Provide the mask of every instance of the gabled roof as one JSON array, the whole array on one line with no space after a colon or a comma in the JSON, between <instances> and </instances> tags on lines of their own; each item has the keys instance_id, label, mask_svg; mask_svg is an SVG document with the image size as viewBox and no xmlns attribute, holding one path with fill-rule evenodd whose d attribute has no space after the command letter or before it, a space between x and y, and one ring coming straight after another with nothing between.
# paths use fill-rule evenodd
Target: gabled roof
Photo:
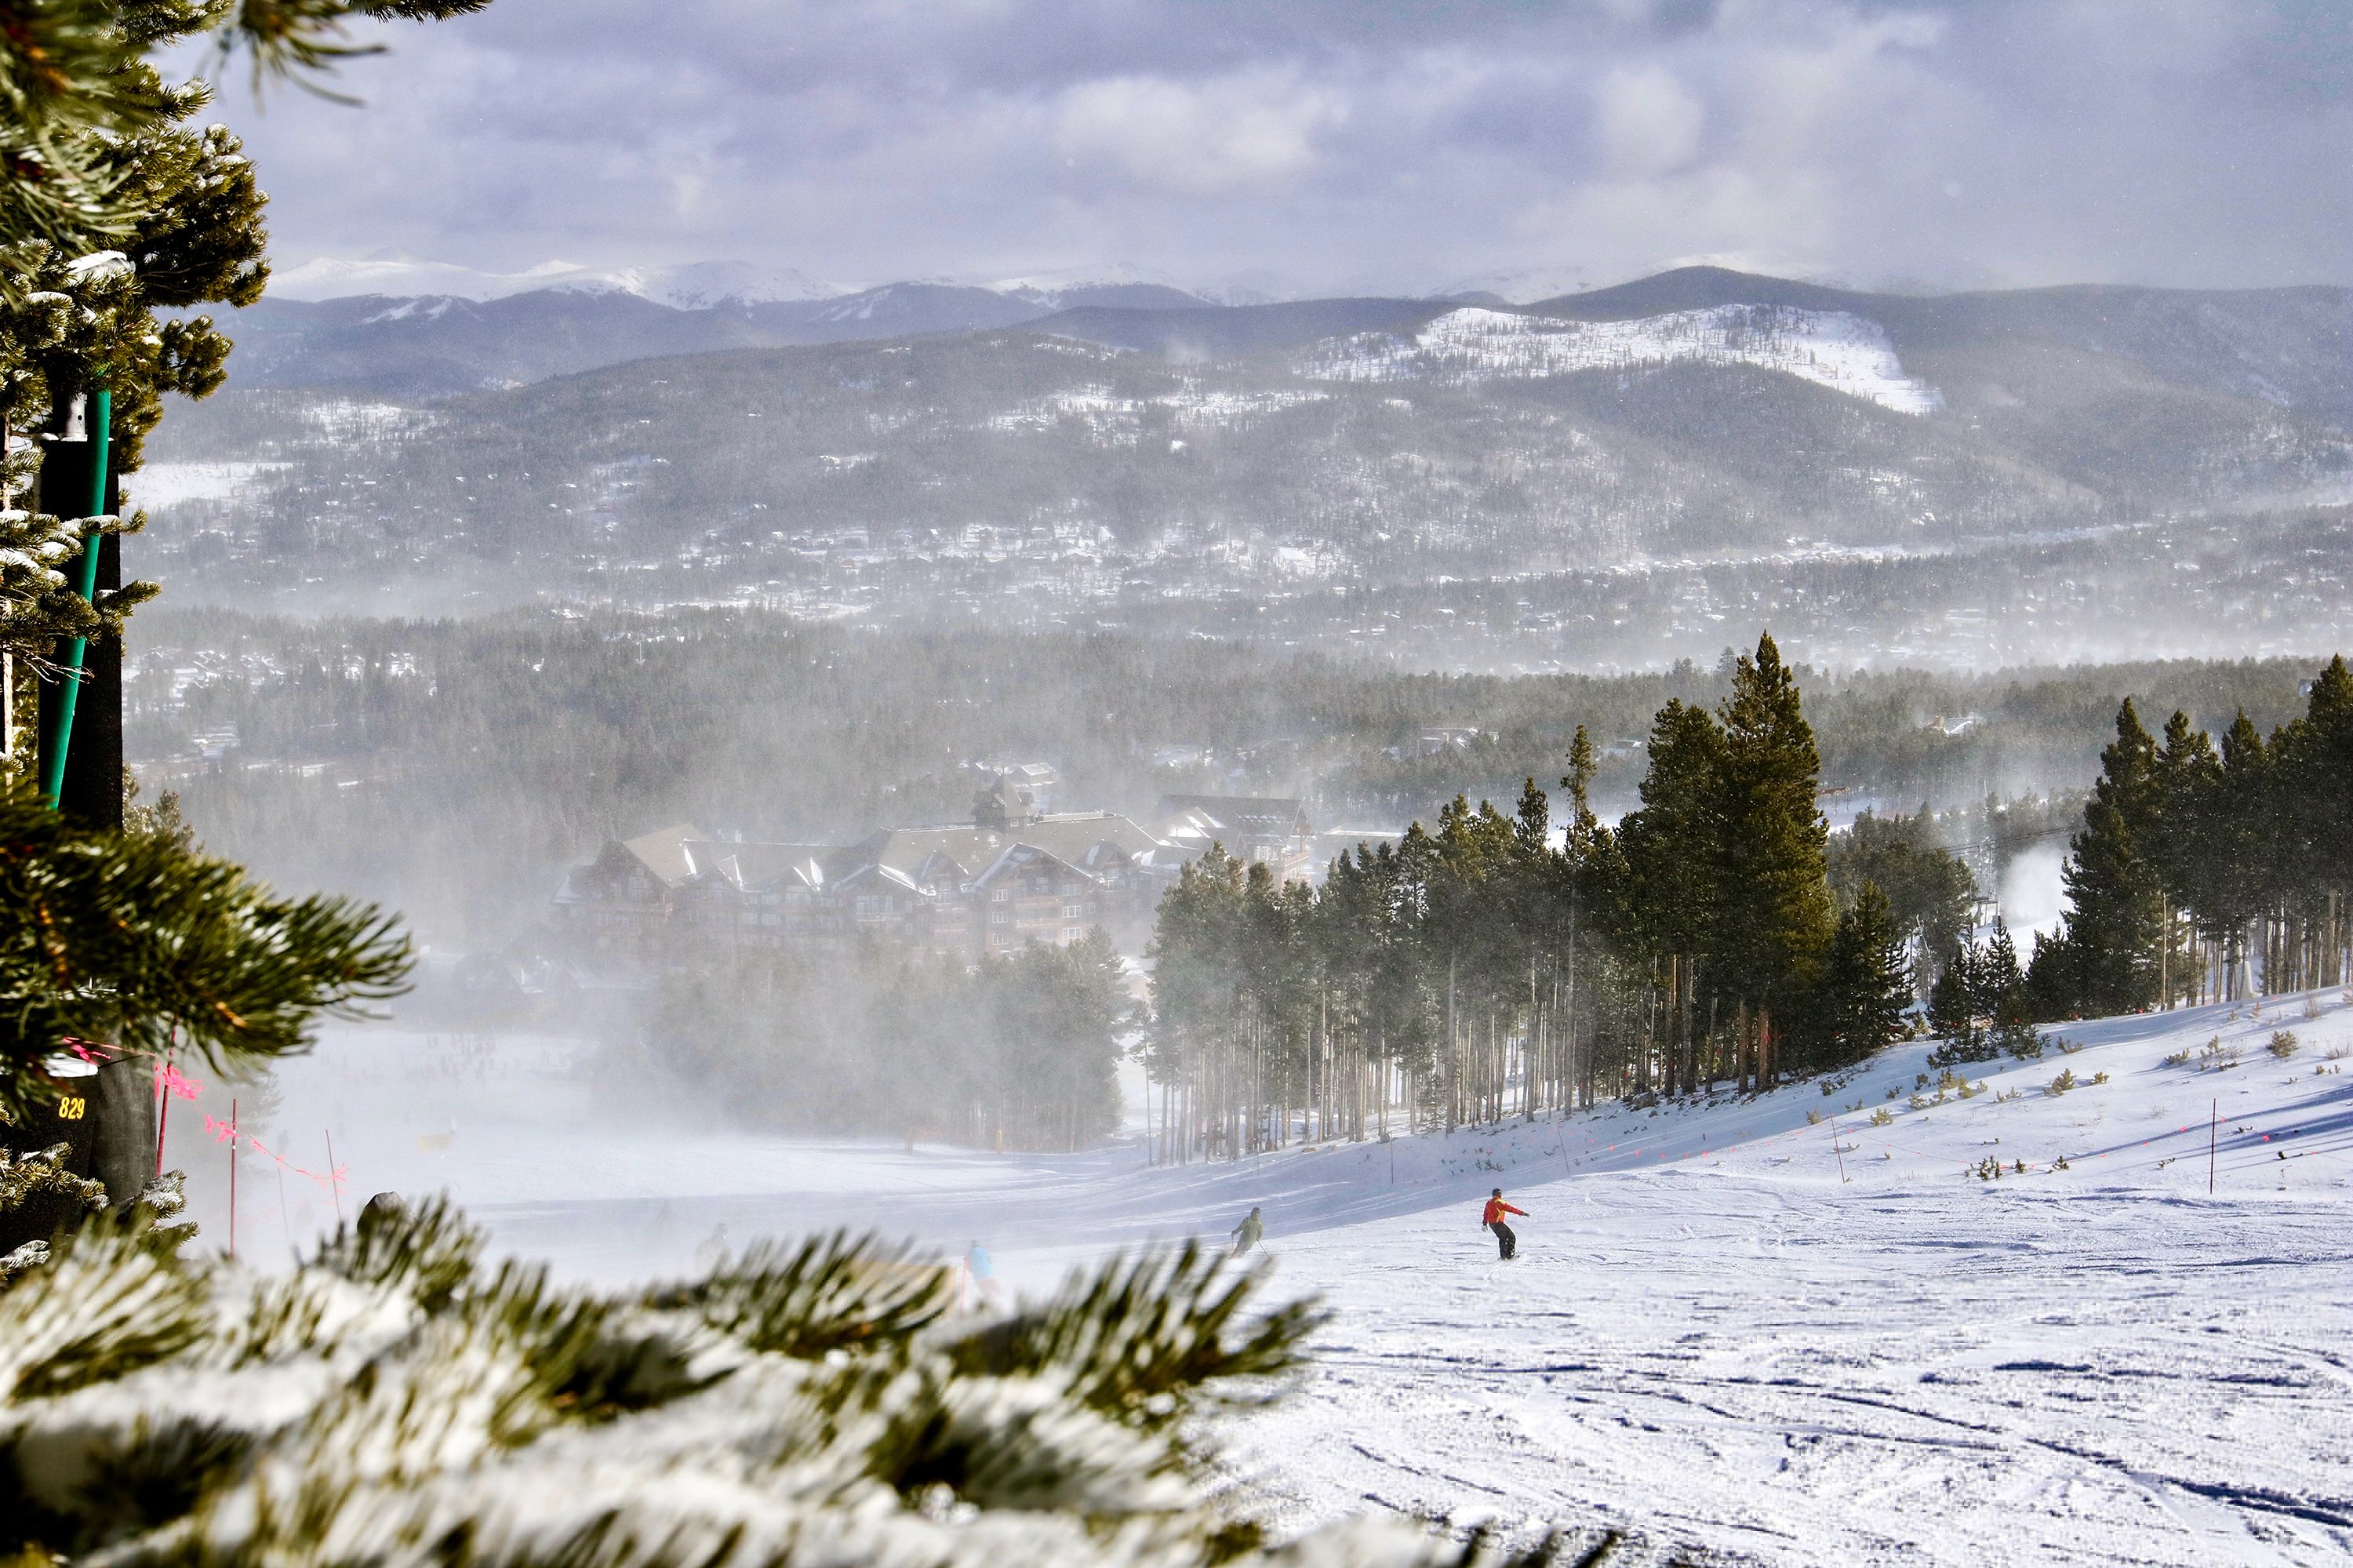
<instances>
[{"instance_id":1,"label":"gabled roof","mask_svg":"<svg viewBox=\"0 0 2353 1568\"><path fill-rule=\"evenodd\" d=\"M1041 847L1065 863L1087 870L1109 869L1118 863L1150 863L1157 853L1173 849L1170 844L1148 832L1125 817L1108 812L1050 814L1020 826L1011 835L1019 842Z\"/></svg>"},{"instance_id":2,"label":"gabled roof","mask_svg":"<svg viewBox=\"0 0 2353 1568\"><path fill-rule=\"evenodd\" d=\"M638 865L671 890L693 882L747 890L797 886L822 892L880 880L923 895L952 895L984 879L1018 847L1097 879L1134 865L1171 867L1186 856L1181 847L1148 832L1125 817L1106 811L1049 815L1001 831L973 825L880 830L849 845L721 842L690 824L676 825L607 846L596 866L575 869L557 895L558 902L578 902L591 879L612 879Z\"/></svg>"},{"instance_id":3,"label":"gabled roof","mask_svg":"<svg viewBox=\"0 0 2353 1568\"><path fill-rule=\"evenodd\" d=\"M689 842L710 840L711 834L691 824L680 823L622 842L621 847L665 886L675 887L698 874L693 856L688 851Z\"/></svg>"},{"instance_id":4,"label":"gabled roof","mask_svg":"<svg viewBox=\"0 0 2353 1568\"><path fill-rule=\"evenodd\" d=\"M1274 798L1171 795L1162 797L1156 817L1173 829L1168 837L1193 837L1204 830L1275 837L1301 836L1311 832L1302 800L1296 798Z\"/></svg>"},{"instance_id":5,"label":"gabled roof","mask_svg":"<svg viewBox=\"0 0 2353 1568\"><path fill-rule=\"evenodd\" d=\"M718 877L743 889L763 889L781 884L795 884L814 889L825 885L827 862L841 852L838 846L801 843L735 842L696 841L683 846L701 875Z\"/></svg>"},{"instance_id":6,"label":"gabled roof","mask_svg":"<svg viewBox=\"0 0 2353 1568\"><path fill-rule=\"evenodd\" d=\"M830 864L830 874L836 882L847 882L868 867L879 868L913 885L936 885L951 891L993 863L1011 839L997 831L968 825L934 828L881 830L836 854Z\"/></svg>"},{"instance_id":7,"label":"gabled roof","mask_svg":"<svg viewBox=\"0 0 2353 1568\"><path fill-rule=\"evenodd\" d=\"M1036 845L1024 842L1008 844L1001 854L973 881L975 887L984 887L1004 876L1013 875L1044 863L1049 869L1075 872L1079 869L1049 851Z\"/></svg>"}]
</instances>

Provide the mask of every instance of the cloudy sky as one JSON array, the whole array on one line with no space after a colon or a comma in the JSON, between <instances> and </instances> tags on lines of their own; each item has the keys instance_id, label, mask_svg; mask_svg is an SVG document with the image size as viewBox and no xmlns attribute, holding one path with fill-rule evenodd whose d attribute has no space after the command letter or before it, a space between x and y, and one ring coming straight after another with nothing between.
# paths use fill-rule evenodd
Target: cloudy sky
<instances>
[{"instance_id":1,"label":"cloudy sky","mask_svg":"<svg viewBox=\"0 0 2353 1568\"><path fill-rule=\"evenodd\" d=\"M386 32L395 52L345 70L358 110L280 91L260 110L236 90L219 111L247 133L271 193L280 264L392 251L507 270L554 258L594 265L749 259L851 285L926 275L981 280L1123 260L1197 282L1266 271L1316 290L1430 288L1514 273L1599 284L1698 255L1852 281L1982 285L2098 280L2207 285L2353 281L2353 6L2345 0L1564 0L1564 4L1299 0L500 0L480 17Z\"/></svg>"}]
</instances>

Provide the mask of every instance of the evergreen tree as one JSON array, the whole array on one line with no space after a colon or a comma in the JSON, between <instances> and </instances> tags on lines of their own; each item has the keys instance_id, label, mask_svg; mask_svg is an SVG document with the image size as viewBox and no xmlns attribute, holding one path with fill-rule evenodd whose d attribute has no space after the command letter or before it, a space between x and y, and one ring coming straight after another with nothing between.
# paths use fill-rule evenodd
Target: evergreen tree
<instances>
[{"instance_id":1,"label":"evergreen tree","mask_svg":"<svg viewBox=\"0 0 2353 1568\"><path fill-rule=\"evenodd\" d=\"M1725 987L1752 1022L1750 1065L1756 1084L1770 1084L1778 1069L1775 1022L1819 983L1833 932L1834 917L1826 869L1827 828L1815 805L1820 761L1811 729L1802 715L1799 689L1768 633L1753 654L1739 657L1723 709L1724 749L1719 800L1723 921L1719 935Z\"/></svg>"},{"instance_id":2,"label":"evergreen tree","mask_svg":"<svg viewBox=\"0 0 2353 1568\"><path fill-rule=\"evenodd\" d=\"M1558 1038L1554 1058L1556 1097L1562 1105L1571 1104L1581 1084L1585 1056L1580 1054L1579 1016L1592 1008L1596 966L1592 954L1600 922L1596 912L1605 888L1621 880L1613 836L1601 827L1590 803L1590 789L1599 768L1586 726L1578 724L1572 736L1567 771L1559 782L1567 801L1559 861L1557 902L1564 945L1556 974L1560 990Z\"/></svg>"},{"instance_id":3,"label":"evergreen tree","mask_svg":"<svg viewBox=\"0 0 2353 1568\"><path fill-rule=\"evenodd\" d=\"M1985 955L1975 940L1964 940L1947 955L1931 989L1926 1011L1930 1027L1945 1043L1929 1057L1932 1066L1989 1059L1996 1052L1980 1020L1981 973L1985 966Z\"/></svg>"},{"instance_id":4,"label":"evergreen tree","mask_svg":"<svg viewBox=\"0 0 2353 1568\"><path fill-rule=\"evenodd\" d=\"M2083 980L2076 948L2069 939L2063 925L2056 933L2037 933L2026 976L2025 994L2030 1017L2043 1021L2082 1016Z\"/></svg>"},{"instance_id":5,"label":"evergreen tree","mask_svg":"<svg viewBox=\"0 0 2353 1568\"><path fill-rule=\"evenodd\" d=\"M1966 974L1972 1012L1997 1024L2018 1016L2023 1005L2023 978L2014 944L2004 921L1997 915L1991 936L1981 948L1974 948L1977 958Z\"/></svg>"},{"instance_id":6,"label":"evergreen tree","mask_svg":"<svg viewBox=\"0 0 2353 1568\"><path fill-rule=\"evenodd\" d=\"M2023 1059L2040 1056L2042 1050L2042 1036L2032 1024L2032 999L2006 923L1997 916L1993 932L1970 978L1974 1010L1990 1023L1984 1041L1993 1050Z\"/></svg>"},{"instance_id":7,"label":"evergreen tree","mask_svg":"<svg viewBox=\"0 0 2353 1568\"><path fill-rule=\"evenodd\" d=\"M2249 930L2269 901L2270 867L2265 827L2274 808L2274 761L2258 729L2241 709L2225 733L2221 748L2221 768L2211 793L2208 819L2208 921L2223 945L2228 993L2233 997L2244 995L2251 982L2248 944Z\"/></svg>"},{"instance_id":8,"label":"evergreen tree","mask_svg":"<svg viewBox=\"0 0 2353 1568\"><path fill-rule=\"evenodd\" d=\"M1906 939L1888 899L1873 881L1863 882L1852 906L1840 915L1829 965L1827 1012L1832 1022L1831 1050L1816 1065L1828 1069L1863 1060L1901 1038L1913 991Z\"/></svg>"},{"instance_id":9,"label":"evergreen tree","mask_svg":"<svg viewBox=\"0 0 2353 1568\"><path fill-rule=\"evenodd\" d=\"M1621 1095L1674 1094L1730 1075L1768 1083L1782 1070L1848 1063L1885 1043L1902 1024L1906 949L1937 918L1960 930L1968 874L1936 841L1933 817L1862 821L1820 862L1804 715L1767 640L1756 660L1731 659L1725 717L1672 698L1655 715L1639 806L1611 832L1591 811L1592 747L1580 729L1556 801L1525 780L1513 815L1456 796L1431 833L1416 822L1397 845L1343 853L1320 894L1222 873L1229 891L1205 902L1198 867L1164 910L1160 1040L1229 1007L1246 1043L1224 1075L1250 1105L1360 1129L1396 1105L1419 1105L1430 1126ZM1929 993L1939 1065L2041 1054L2034 1020L2081 1014L2115 962L2113 884L2146 893L2145 942L2125 951L2145 975L2163 965L2167 877L2184 889L2181 919L2204 933L2239 899L2261 931L2266 984L2277 988L2343 974L2347 935L2336 883L2337 846L2301 801L2337 799L2345 786L2322 765L2353 726L2353 678L2337 665L2316 685L2312 711L2266 743L2242 716L2217 753L2178 717L2161 747L2139 731L2128 705L2068 869L2080 898L2060 935L2039 938L2023 973L2011 933L1999 918L1983 942L1957 936ZM1909 920L1866 865L1915 877L1925 913ZM1355 1086L1358 1110L1335 1111L1325 1086ZM1778 1064L1757 1062L1759 1033L1785 1042ZM1206 1009L1183 1002L1193 985L1213 1000ZM1841 906L1825 935L1811 916Z\"/></svg>"},{"instance_id":10,"label":"evergreen tree","mask_svg":"<svg viewBox=\"0 0 2353 1568\"><path fill-rule=\"evenodd\" d=\"M1976 886L1968 867L1939 842L1936 821L1926 806L1915 818L1881 818L1866 809L1847 829L1829 841L1826 869L1831 885L1842 908L1852 906L1862 883L1875 882L1888 900L1900 929L1915 938L1924 954L1949 952L1966 936Z\"/></svg>"},{"instance_id":11,"label":"evergreen tree","mask_svg":"<svg viewBox=\"0 0 2353 1568\"><path fill-rule=\"evenodd\" d=\"M2346 899L2353 891L2353 673L2342 654L2334 657L2313 682L2305 722L2299 728L2295 761L2295 855L2310 867L2314 878L2336 897L2340 937Z\"/></svg>"},{"instance_id":12,"label":"evergreen tree","mask_svg":"<svg viewBox=\"0 0 2353 1568\"><path fill-rule=\"evenodd\" d=\"M2205 880L2213 861L2209 807L2221 776L2221 761L2209 735L2194 727L2186 712L2176 710L2168 721L2156 757L2149 858L2163 899L2158 937L2159 997L2166 1006L2192 992L2196 979L2195 957L2181 938L2185 932L2195 938L2194 925L2185 923L2206 892Z\"/></svg>"},{"instance_id":13,"label":"evergreen tree","mask_svg":"<svg viewBox=\"0 0 2353 1568\"><path fill-rule=\"evenodd\" d=\"M1615 842L1618 875L1611 888L1615 934L1646 1000L1643 1011L1651 1053L1662 1051L1670 1086L1690 1083L1686 1056L1701 1028L1700 1011L1705 997L1710 1028L1724 986L1716 960L1722 949L1725 906L1724 734L1712 714L1672 698L1655 717L1650 737L1649 768L1641 784L1641 807L1622 820Z\"/></svg>"},{"instance_id":14,"label":"evergreen tree","mask_svg":"<svg viewBox=\"0 0 2353 1568\"><path fill-rule=\"evenodd\" d=\"M42 1566L96 1558L132 1568L185 1563L433 1561L448 1568L751 1568L796 1563L1160 1564L1172 1568L1347 1563L1390 1568L1500 1563L1496 1554L1410 1525L1353 1520L1282 1545L1218 1488L1210 1413L1281 1392L1323 1315L1310 1302L1256 1308L1256 1278L1192 1248L1119 1258L1074 1274L1052 1297L983 1319L952 1317L952 1271L840 1234L755 1248L740 1262L674 1286L599 1292L554 1285L543 1270L485 1261L486 1237L443 1206L370 1208L292 1272L266 1275L219 1258L179 1260L127 1225L90 1229L0 1294L0 1489L17 1560ZM1551 1561L1550 1545L1514 1563Z\"/></svg>"},{"instance_id":15,"label":"evergreen tree","mask_svg":"<svg viewBox=\"0 0 2353 1568\"><path fill-rule=\"evenodd\" d=\"M2158 826L2159 800L2155 746L2127 697L2118 711L2116 740L2102 752L2102 773L2086 807L2084 829L2073 837L2062 877L2070 902L2064 934L2073 960L2076 1007L2091 1014L2144 1010L2157 1001L2162 892L2157 868L2147 853Z\"/></svg>"},{"instance_id":16,"label":"evergreen tree","mask_svg":"<svg viewBox=\"0 0 2353 1568\"><path fill-rule=\"evenodd\" d=\"M18 672L58 679L58 638L120 637L122 617L155 590L138 581L83 597L78 578L95 567L106 537L135 526L74 494L63 514L29 503L45 437L107 437L110 462L91 486L102 497L109 475L135 471L167 391L200 398L222 384L230 343L195 305L252 303L265 284L263 198L239 143L223 126L194 126L212 90L203 80L167 86L150 59L206 30L249 54L258 76L314 77L346 53L345 17L436 16L479 9L482 0L0 0L0 652L13 700L31 707L34 694ZM59 820L19 776L0 782L0 1110L23 1128L58 1095L42 1064L70 1037L159 1054L171 1038L225 1069L299 1049L311 1018L397 992L408 967L407 946L375 910L330 899L282 900L169 832L88 832ZM0 758L0 774L17 774L28 758ZM0 1204L0 1232L23 1224ZM107 425L90 430L103 389Z\"/></svg>"},{"instance_id":17,"label":"evergreen tree","mask_svg":"<svg viewBox=\"0 0 2353 1568\"><path fill-rule=\"evenodd\" d=\"M163 1056L168 1048L223 1068L300 1051L310 1022L322 1011L350 1015L402 990L410 962L409 944L376 909L330 897L281 898L247 880L239 869L158 833L116 833L84 828L51 810L21 784L0 783L0 1110L19 1117L47 1104L56 1091L39 1067L69 1037Z\"/></svg>"}]
</instances>

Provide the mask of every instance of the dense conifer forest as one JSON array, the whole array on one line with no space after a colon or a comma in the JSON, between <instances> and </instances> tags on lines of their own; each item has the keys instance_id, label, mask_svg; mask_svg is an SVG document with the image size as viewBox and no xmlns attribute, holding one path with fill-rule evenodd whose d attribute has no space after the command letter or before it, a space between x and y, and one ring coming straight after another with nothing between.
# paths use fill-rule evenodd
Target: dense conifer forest
<instances>
[{"instance_id":1,"label":"dense conifer forest","mask_svg":"<svg viewBox=\"0 0 2353 1568\"><path fill-rule=\"evenodd\" d=\"M640 617L521 612L455 621L297 620L159 608L138 619L129 656L127 750L150 790L175 789L203 841L289 887L352 889L397 905L428 941L473 948L502 946L541 916L561 869L616 838L676 821L786 842L846 842L877 826L963 820L971 808L970 760L1045 760L1063 774L1060 804L1146 813L1163 792L1297 794L1318 829L1394 832L1454 798L1514 801L1525 779L1559 779L1579 726L1594 749L1593 809L1605 821L1637 804L1652 715L1669 701L1710 709L1727 694L1732 659L1617 676L1404 673L1359 659L1178 638L871 630L718 610ZM2263 732L2297 715L2310 659L2048 668L1974 675L1797 670L1835 820L1868 805L1883 821L1934 806L1947 834L1981 846L1980 879L2072 812L2123 696L2220 734L2242 707ZM1461 729L1460 743L1425 750L1422 736Z\"/></svg>"},{"instance_id":2,"label":"dense conifer forest","mask_svg":"<svg viewBox=\"0 0 2353 1568\"><path fill-rule=\"evenodd\" d=\"M2127 698L2064 869L2070 907L2063 928L2022 969L2006 927L1978 941L1969 929L1972 877L1934 838L1931 821L1862 818L1833 845L1818 806L1820 757L1796 679L1768 636L1736 662L1726 695L1712 709L1672 698L1653 717L1638 808L1607 827L1592 810L1593 748L1580 729L1556 800L1529 778L1511 812L1460 796L1398 842L1343 853L1314 890L1216 853L1187 870L1160 909L1149 1051L1163 1158L1229 1157L1314 1139L1479 1123L1613 1098L1753 1089L1857 1065L1915 1027L1907 1013L1924 990L1948 1062L2041 1054L2035 1022L2341 983L2346 976L2345 895L2353 877L2340 827L2353 802L2353 676L2337 658L2311 684L2308 712L2264 736L2240 713L2219 747L2179 710L2153 741Z\"/></svg>"}]
</instances>

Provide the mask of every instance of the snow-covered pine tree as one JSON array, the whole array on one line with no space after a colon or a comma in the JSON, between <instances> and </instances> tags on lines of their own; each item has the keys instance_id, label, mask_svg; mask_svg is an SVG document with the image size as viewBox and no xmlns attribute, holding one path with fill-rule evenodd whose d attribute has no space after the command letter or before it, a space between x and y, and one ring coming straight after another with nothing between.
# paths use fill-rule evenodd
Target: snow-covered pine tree
<instances>
[{"instance_id":1,"label":"snow-covered pine tree","mask_svg":"<svg viewBox=\"0 0 2353 1568\"><path fill-rule=\"evenodd\" d=\"M1150 1565L1536 1563L1558 1558L1556 1542L1511 1558L1389 1520L1343 1523L1277 1545L1257 1522L1212 1497L1208 1410L1275 1393L1321 1315L1307 1303L1251 1311L1252 1277L1193 1249L1116 1260L1076 1276L1051 1299L992 1320L949 1319L947 1273L838 1235L761 1249L702 1279L606 1294L556 1286L538 1268L483 1262L482 1237L445 1207L374 1206L290 1276L175 1257L132 1224L95 1225L0 1296L0 1512L20 1564L184 1564L458 1568L785 1568L797 1563Z\"/></svg>"},{"instance_id":2,"label":"snow-covered pine tree","mask_svg":"<svg viewBox=\"0 0 2353 1568\"><path fill-rule=\"evenodd\" d=\"M321 1012L353 1012L401 990L410 963L408 942L373 907L329 897L283 898L248 880L238 867L195 851L174 836L88 828L51 810L23 783L0 779L0 1115L15 1128L31 1128L58 1091L42 1065L69 1039L93 1041L160 1058L169 1049L222 1070L301 1050L309 1024ZM0 1199L0 1253L47 1234L46 1222L28 1233ZM20 1156L42 1145L11 1137Z\"/></svg>"},{"instance_id":3,"label":"snow-covered pine tree","mask_svg":"<svg viewBox=\"0 0 2353 1568\"><path fill-rule=\"evenodd\" d=\"M406 969L406 948L375 912L329 900L280 901L170 834L108 832L120 810L98 810L100 832L62 824L26 783L37 677L56 678L60 638L117 639L123 615L155 590L136 581L84 600L66 568L125 524L87 515L86 493L67 484L71 511L30 504L43 437L71 438L96 410L89 394L102 383L109 396L110 473L134 471L166 391L201 397L220 386L230 344L206 316L175 313L205 302L251 303L265 284L263 197L238 142L223 128L193 123L212 92L202 80L167 86L150 58L205 33L216 35L223 61L242 49L257 76L314 79L356 49L343 30L349 18L434 17L480 9L480 0L0 0L0 658L13 746L0 762L0 1114L13 1118L5 1140L18 1157L45 1148L32 1114L58 1095L40 1065L70 1036L152 1050L170 1027L216 1065L293 1050L314 1012L391 991ZM0 1248L33 1224L28 1210L0 1205Z\"/></svg>"}]
</instances>

